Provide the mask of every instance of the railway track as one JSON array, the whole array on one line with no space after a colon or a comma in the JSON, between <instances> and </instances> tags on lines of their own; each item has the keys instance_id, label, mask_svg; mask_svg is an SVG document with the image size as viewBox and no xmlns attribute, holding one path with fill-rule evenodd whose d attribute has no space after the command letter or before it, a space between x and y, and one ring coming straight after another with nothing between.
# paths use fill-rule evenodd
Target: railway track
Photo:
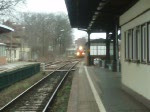
<instances>
[{"instance_id":1,"label":"railway track","mask_svg":"<svg viewBox=\"0 0 150 112\"><path fill-rule=\"evenodd\" d=\"M24 112L28 111L33 112L45 112L49 106L52 101L52 100L57 92L59 88L65 79L68 74L78 62L76 61L74 62L69 62L61 67L60 67L54 71L44 78L39 81L24 92L22 93L6 105L0 109L1 112Z\"/></svg>"}]
</instances>

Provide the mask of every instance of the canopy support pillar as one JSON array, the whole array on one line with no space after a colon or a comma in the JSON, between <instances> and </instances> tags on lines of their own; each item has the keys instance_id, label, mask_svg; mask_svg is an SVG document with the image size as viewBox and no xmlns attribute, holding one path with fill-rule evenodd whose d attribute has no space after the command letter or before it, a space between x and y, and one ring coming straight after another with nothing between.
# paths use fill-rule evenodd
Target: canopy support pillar
<instances>
[{"instance_id":1,"label":"canopy support pillar","mask_svg":"<svg viewBox=\"0 0 150 112\"><path fill-rule=\"evenodd\" d=\"M117 20L115 27L113 31L113 61L112 65L113 63L112 70L113 72L117 72L119 70L117 69L119 65L118 62L118 31L119 25L118 27L118 22Z\"/></svg>"},{"instance_id":2,"label":"canopy support pillar","mask_svg":"<svg viewBox=\"0 0 150 112\"><path fill-rule=\"evenodd\" d=\"M90 36L91 32L87 32L88 34L88 40L87 44L88 42L87 49L87 65L90 66L91 65L91 61L90 50Z\"/></svg>"},{"instance_id":3,"label":"canopy support pillar","mask_svg":"<svg viewBox=\"0 0 150 112\"><path fill-rule=\"evenodd\" d=\"M105 64L105 68L108 68L107 64L110 64L110 45L109 32L107 30L106 35L106 55Z\"/></svg>"}]
</instances>

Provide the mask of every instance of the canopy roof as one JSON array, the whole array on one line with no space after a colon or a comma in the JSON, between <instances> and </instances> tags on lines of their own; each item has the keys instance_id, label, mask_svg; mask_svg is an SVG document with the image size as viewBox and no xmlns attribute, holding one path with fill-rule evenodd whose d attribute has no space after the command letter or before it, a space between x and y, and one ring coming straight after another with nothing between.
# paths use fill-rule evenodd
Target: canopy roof
<instances>
[{"instance_id":1,"label":"canopy roof","mask_svg":"<svg viewBox=\"0 0 150 112\"><path fill-rule=\"evenodd\" d=\"M99 39L94 39L90 40L90 43L106 43L108 41L105 39L101 38ZM87 41L85 45L89 44L88 43ZM113 43L113 41L110 41L110 43Z\"/></svg>"},{"instance_id":2,"label":"canopy roof","mask_svg":"<svg viewBox=\"0 0 150 112\"><path fill-rule=\"evenodd\" d=\"M0 23L0 35L1 33L5 33L10 32L15 30L5 25L1 25Z\"/></svg>"},{"instance_id":3,"label":"canopy roof","mask_svg":"<svg viewBox=\"0 0 150 112\"><path fill-rule=\"evenodd\" d=\"M78 28L78 29L87 31L96 32L101 32L112 31L113 28L116 23L116 21L121 14L122 14L136 3L139 0L65 0L66 5L68 12L69 17L71 26L74 28Z\"/></svg>"},{"instance_id":4,"label":"canopy roof","mask_svg":"<svg viewBox=\"0 0 150 112\"><path fill-rule=\"evenodd\" d=\"M5 46L7 44L1 43L0 42L0 46Z\"/></svg>"}]
</instances>

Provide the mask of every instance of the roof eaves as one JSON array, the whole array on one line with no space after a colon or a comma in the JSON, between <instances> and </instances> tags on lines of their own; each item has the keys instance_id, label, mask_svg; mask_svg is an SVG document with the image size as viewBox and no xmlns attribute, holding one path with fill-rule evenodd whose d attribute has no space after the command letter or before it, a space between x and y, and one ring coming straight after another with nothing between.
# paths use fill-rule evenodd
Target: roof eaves
<instances>
[{"instance_id":1,"label":"roof eaves","mask_svg":"<svg viewBox=\"0 0 150 112\"><path fill-rule=\"evenodd\" d=\"M13 31L15 30L5 25L0 24L0 28L1 28L5 29L9 31Z\"/></svg>"}]
</instances>

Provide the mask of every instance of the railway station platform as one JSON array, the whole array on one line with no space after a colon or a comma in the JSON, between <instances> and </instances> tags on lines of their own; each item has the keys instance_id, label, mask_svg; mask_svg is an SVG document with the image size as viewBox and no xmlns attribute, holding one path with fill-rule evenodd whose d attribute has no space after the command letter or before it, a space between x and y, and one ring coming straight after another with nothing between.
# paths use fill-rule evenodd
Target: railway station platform
<instances>
[{"instance_id":1,"label":"railway station platform","mask_svg":"<svg viewBox=\"0 0 150 112\"><path fill-rule=\"evenodd\" d=\"M40 63L30 62L17 62L13 63L9 63L4 65L0 65L0 90L4 89L13 84L19 81L27 78L31 76L32 76L40 71Z\"/></svg>"},{"instance_id":2,"label":"railway station platform","mask_svg":"<svg viewBox=\"0 0 150 112\"><path fill-rule=\"evenodd\" d=\"M82 61L79 65L78 63L77 69L74 74L70 96L68 105L68 109L67 112L150 112L150 110L141 103L136 100L131 96L121 89L121 74L118 72L113 72L107 69L93 66L85 66L83 62Z\"/></svg>"},{"instance_id":3,"label":"railway station platform","mask_svg":"<svg viewBox=\"0 0 150 112\"><path fill-rule=\"evenodd\" d=\"M36 63L38 62L12 62L14 63L9 63L2 65L0 65L0 72L9 71L10 70L14 70L18 68L20 68L31 65Z\"/></svg>"}]
</instances>

